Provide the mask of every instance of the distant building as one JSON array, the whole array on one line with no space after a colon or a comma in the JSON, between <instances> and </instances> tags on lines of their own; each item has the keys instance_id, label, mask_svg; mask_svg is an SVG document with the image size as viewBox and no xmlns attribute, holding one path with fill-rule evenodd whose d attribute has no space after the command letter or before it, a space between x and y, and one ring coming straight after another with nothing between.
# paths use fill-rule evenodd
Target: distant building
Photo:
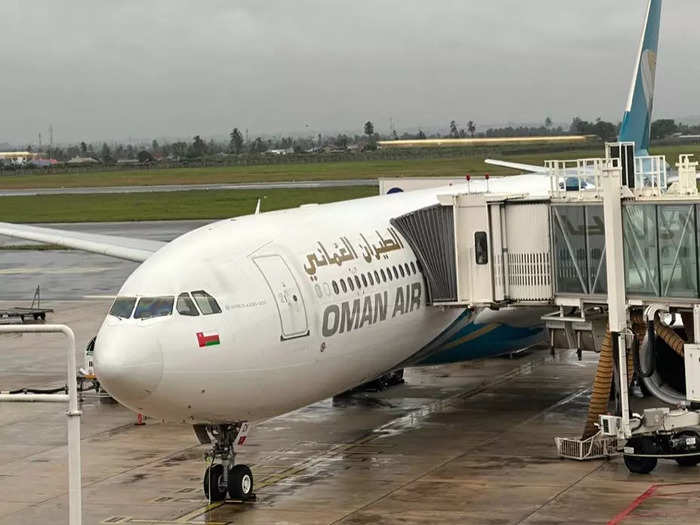
<instances>
[{"instance_id":1,"label":"distant building","mask_svg":"<svg viewBox=\"0 0 700 525\"><path fill-rule=\"evenodd\" d=\"M267 153L277 155L285 155L294 153L294 150L291 146L290 148L282 149L270 149L265 152Z\"/></svg>"},{"instance_id":2,"label":"distant building","mask_svg":"<svg viewBox=\"0 0 700 525\"><path fill-rule=\"evenodd\" d=\"M28 151L9 151L7 152L0 152L0 162L15 165L23 165L27 163L33 159L38 157L38 154L33 153Z\"/></svg>"},{"instance_id":3,"label":"distant building","mask_svg":"<svg viewBox=\"0 0 700 525\"><path fill-rule=\"evenodd\" d=\"M28 162L30 164L35 167L50 167L55 165L58 164L58 161L54 159L35 158Z\"/></svg>"},{"instance_id":4,"label":"distant building","mask_svg":"<svg viewBox=\"0 0 700 525\"><path fill-rule=\"evenodd\" d=\"M493 137L459 138L419 139L397 140L380 140L377 143L380 148L409 148L432 147L461 147L518 144L543 143L549 144L562 143L582 143L588 141L592 141L599 140L595 135L576 135L554 136L512 137Z\"/></svg>"},{"instance_id":5,"label":"distant building","mask_svg":"<svg viewBox=\"0 0 700 525\"><path fill-rule=\"evenodd\" d=\"M120 159L116 161L117 165L137 165L139 164L139 160L137 159Z\"/></svg>"},{"instance_id":6,"label":"distant building","mask_svg":"<svg viewBox=\"0 0 700 525\"><path fill-rule=\"evenodd\" d=\"M76 156L67 161L67 164L72 165L96 164L100 163L99 162L99 161L91 157L84 157Z\"/></svg>"}]
</instances>

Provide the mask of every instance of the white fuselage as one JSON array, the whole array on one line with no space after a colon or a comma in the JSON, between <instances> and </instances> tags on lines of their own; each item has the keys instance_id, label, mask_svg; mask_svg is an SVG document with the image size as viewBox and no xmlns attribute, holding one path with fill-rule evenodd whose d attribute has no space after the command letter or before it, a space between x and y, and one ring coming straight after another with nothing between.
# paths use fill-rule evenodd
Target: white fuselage
<instances>
[{"instance_id":1,"label":"white fuselage","mask_svg":"<svg viewBox=\"0 0 700 525\"><path fill-rule=\"evenodd\" d=\"M159 250L127 279L118 296L140 297L177 296L184 292L204 290L218 301L222 313L192 316L181 315L174 308L172 314L148 319L123 319L108 315L100 329L95 348L95 370L106 389L125 405L147 415L195 423L253 421L275 416L346 390L377 377L413 356L449 327L464 310L427 307L425 284L413 251L390 223L391 218L437 203L436 195L465 190L461 188L439 188L293 209L220 221L183 235ZM512 177L508 191L546 191L546 177ZM202 345L203 338L217 338L218 344Z\"/></svg>"}]
</instances>

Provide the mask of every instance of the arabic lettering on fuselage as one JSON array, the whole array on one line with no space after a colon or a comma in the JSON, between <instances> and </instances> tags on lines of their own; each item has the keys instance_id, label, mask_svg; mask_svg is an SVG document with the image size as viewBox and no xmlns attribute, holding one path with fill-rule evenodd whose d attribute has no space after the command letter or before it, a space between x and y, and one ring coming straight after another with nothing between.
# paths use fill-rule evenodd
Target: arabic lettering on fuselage
<instances>
[{"instance_id":1,"label":"arabic lettering on fuselage","mask_svg":"<svg viewBox=\"0 0 700 525\"><path fill-rule=\"evenodd\" d=\"M318 268L334 264L340 266L347 262L358 259L358 254L353 245L347 237L341 236L333 245L331 253L321 241L317 241L317 249L306 255L305 271L310 275L315 275ZM374 242L370 242L364 232L360 234L361 241L358 245L362 258L369 263L374 259L379 260L391 251L403 249L404 245L395 230L391 226L383 236L377 229L370 236L375 235L378 240Z\"/></svg>"}]
</instances>

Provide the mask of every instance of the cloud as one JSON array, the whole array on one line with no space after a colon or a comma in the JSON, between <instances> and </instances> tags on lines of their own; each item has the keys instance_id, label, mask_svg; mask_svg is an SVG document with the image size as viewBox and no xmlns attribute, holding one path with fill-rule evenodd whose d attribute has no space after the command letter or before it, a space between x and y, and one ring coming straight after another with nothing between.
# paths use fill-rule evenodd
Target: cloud
<instances>
[{"instance_id":1,"label":"cloud","mask_svg":"<svg viewBox=\"0 0 700 525\"><path fill-rule=\"evenodd\" d=\"M57 141L96 140L132 137L169 137L222 134L233 126L250 129L251 134L305 130L360 130L364 120L374 120L379 131L387 131L390 116L401 129L475 120L482 123L543 121L546 116L565 122L573 117L619 119L628 86L645 7L639 0L571 2L548 0L529 2L510 0L475 1L359 0L350 3L329 0L257 1L128 0L119 2L38 0L30 3L9 0L0 4L0 62L2 66L0 142L31 142L53 122ZM664 6L655 109L658 116L696 114L694 87L700 75L691 54L699 38L691 22L700 16L700 5L690 0L677 0Z\"/></svg>"}]
</instances>

